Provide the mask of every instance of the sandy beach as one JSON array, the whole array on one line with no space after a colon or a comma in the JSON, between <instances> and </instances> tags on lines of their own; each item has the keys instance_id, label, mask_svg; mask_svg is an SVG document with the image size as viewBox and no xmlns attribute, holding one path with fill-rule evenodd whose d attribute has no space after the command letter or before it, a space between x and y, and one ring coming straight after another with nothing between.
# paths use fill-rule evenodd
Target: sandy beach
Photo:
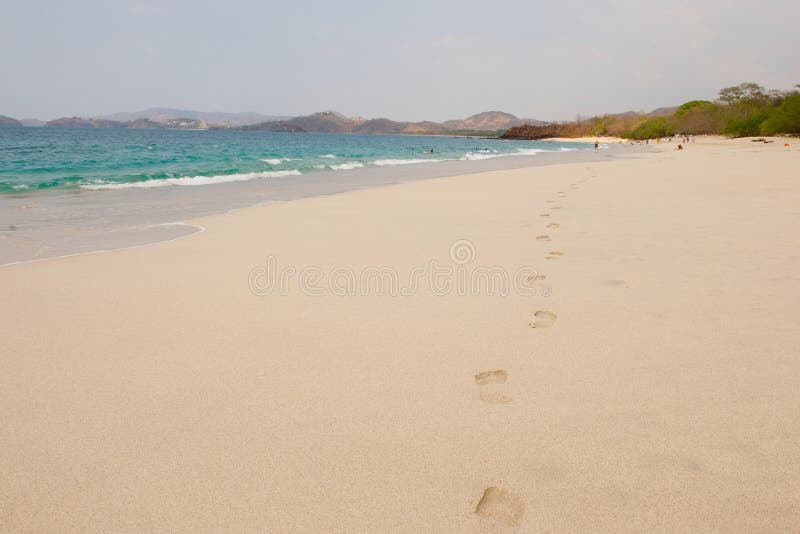
<instances>
[{"instance_id":1,"label":"sandy beach","mask_svg":"<svg viewBox=\"0 0 800 534\"><path fill-rule=\"evenodd\" d=\"M792 532L800 528L800 273L800 155L798 139L765 144L700 137L681 152L668 143L622 160L597 155L596 161L498 171L405 183L246 209L191 221L207 230L171 243L0 267L0 425L0 532Z\"/></svg>"}]
</instances>

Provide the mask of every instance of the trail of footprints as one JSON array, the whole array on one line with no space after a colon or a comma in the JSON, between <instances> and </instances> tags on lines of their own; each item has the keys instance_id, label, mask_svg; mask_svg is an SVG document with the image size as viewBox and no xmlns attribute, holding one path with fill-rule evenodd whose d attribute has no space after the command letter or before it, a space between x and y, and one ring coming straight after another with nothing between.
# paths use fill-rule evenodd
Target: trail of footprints
<instances>
[{"instance_id":1,"label":"trail of footprints","mask_svg":"<svg viewBox=\"0 0 800 534\"><path fill-rule=\"evenodd\" d=\"M491 519L508 527L517 527L521 525L525 509L525 503L522 498L500 487L490 486L485 489L473 512L483 518ZM478 396L482 402L490 404L506 404L512 402L511 398L504 393L503 388L509 377L508 371L502 369L493 369L474 374L474 380L480 391ZM549 310L537 310L528 324L530 328L537 329L550 328L554 325L558 317L556 313ZM544 258L550 260L557 260L564 256L564 252L557 250L551 250ZM540 282L546 279L546 275L536 273L528 276L527 281L531 283ZM536 235L536 241L545 242L552 241L549 234ZM560 223L550 222L545 227L549 229L560 229ZM597 177L597 171L591 168L587 168L592 178ZM558 191L558 198L567 198L566 191ZM542 212L539 217L546 218L552 217L550 212ZM579 189L578 183L571 183L571 189ZM550 210L561 209L561 206L549 206ZM549 199L546 204L555 204L556 200ZM590 177L586 177L581 183L588 181Z\"/></svg>"}]
</instances>

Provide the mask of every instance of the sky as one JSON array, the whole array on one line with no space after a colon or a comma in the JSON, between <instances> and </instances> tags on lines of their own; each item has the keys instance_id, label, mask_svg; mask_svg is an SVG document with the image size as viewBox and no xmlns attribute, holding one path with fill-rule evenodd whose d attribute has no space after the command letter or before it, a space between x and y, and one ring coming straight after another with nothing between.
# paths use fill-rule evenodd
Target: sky
<instances>
[{"instance_id":1,"label":"sky","mask_svg":"<svg viewBox=\"0 0 800 534\"><path fill-rule=\"evenodd\" d=\"M571 120L580 115L652 109L715 96L720 88L751 80L769 88L790 89L800 80L800 0L788 0L540 1L430 0L361 1L153 0L0 0L0 114L21 118L88 117L157 106L208 111L253 111L270 114L298 115L327 110L370 118L387 117L397 120L447 120L489 110L503 110L521 117L549 120Z\"/></svg>"}]
</instances>

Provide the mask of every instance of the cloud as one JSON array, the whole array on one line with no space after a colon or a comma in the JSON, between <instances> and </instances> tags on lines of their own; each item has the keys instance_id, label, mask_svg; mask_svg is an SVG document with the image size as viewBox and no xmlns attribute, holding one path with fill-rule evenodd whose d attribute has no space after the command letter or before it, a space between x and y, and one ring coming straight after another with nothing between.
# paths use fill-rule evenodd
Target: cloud
<instances>
[{"instance_id":1,"label":"cloud","mask_svg":"<svg viewBox=\"0 0 800 534\"><path fill-rule=\"evenodd\" d=\"M167 11L167 7L163 5L145 4L138 4L131 7L130 12L138 14L144 14L146 15L162 13Z\"/></svg>"}]
</instances>

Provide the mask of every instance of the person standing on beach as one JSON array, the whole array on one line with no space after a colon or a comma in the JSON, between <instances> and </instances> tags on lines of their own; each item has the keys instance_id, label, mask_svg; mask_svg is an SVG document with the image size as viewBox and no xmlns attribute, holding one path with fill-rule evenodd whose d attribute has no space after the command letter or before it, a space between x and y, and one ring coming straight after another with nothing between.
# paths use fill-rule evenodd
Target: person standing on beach
<instances>
[{"instance_id":1,"label":"person standing on beach","mask_svg":"<svg viewBox=\"0 0 800 534\"><path fill-rule=\"evenodd\" d=\"M599 142L596 140L594 143L594 152L598 152L599 150Z\"/></svg>"}]
</instances>

